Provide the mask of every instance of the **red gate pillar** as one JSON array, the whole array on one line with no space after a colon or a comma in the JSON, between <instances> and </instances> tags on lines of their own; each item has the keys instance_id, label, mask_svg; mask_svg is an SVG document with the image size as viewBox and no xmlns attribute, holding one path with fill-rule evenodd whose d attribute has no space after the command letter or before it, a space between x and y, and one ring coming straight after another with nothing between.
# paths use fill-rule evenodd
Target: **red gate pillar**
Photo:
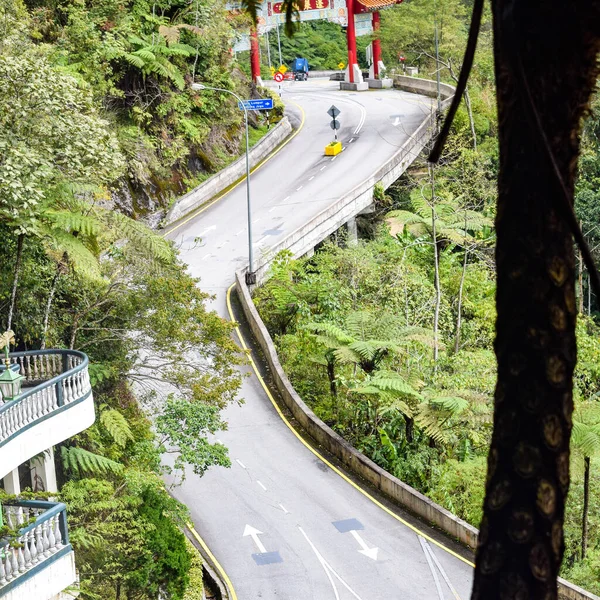
<instances>
[{"instance_id":1,"label":"red gate pillar","mask_svg":"<svg viewBox=\"0 0 600 600\"><path fill-rule=\"evenodd\" d=\"M347 37L348 53L349 82L354 83L354 66L356 63L356 39L355 22L354 18L355 14L354 9L354 0L346 0L347 11L348 15Z\"/></svg>"},{"instance_id":2,"label":"red gate pillar","mask_svg":"<svg viewBox=\"0 0 600 600\"><path fill-rule=\"evenodd\" d=\"M252 80L255 84L260 81L261 73L260 65L259 48L259 43L257 30L255 26L252 26L250 33L250 52L251 72Z\"/></svg>"},{"instance_id":3,"label":"red gate pillar","mask_svg":"<svg viewBox=\"0 0 600 600\"><path fill-rule=\"evenodd\" d=\"M374 77L377 78L379 77L379 63L381 59L381 49L380 40L378 36L373 40L372 45L373 53ZM374 11L372 17L372 26L375 33L380 29L380 15L379 11Z\"/></svg>"}]
</instances>

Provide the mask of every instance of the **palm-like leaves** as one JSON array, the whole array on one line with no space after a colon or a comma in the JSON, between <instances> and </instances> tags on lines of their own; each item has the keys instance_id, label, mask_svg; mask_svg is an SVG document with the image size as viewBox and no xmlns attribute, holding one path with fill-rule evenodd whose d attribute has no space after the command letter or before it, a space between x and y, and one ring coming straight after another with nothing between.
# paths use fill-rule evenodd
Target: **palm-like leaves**
<instances>
[{"instance_id":1,"label":"palm-like leaves","mask_svg":"<svg viewBox=\"0 0 600 600\"><path fill-rule=\"evenodd\" d=\"M399 353L411 343L431 344L432 340L432 333L427 329L416 327L402 327L397 319L392 315L384 313L375 314L368 311L356 311L347 316L345 328L329 323L309 323L304 327L317 335L317 340L323 344L327 349L332 350L337 362L341 364L354 364L360 367L367 374L373 373L380 365L385 356Z\"/></svg>"},{"instance_id":2,"label":"palm-like leaves","mask_svg":"<svg viewBox=\"0 0 600 600\"><path fill-rule=\"evenodd\" d=\"M571 445L575 451L586 457L593 457L600 454L600 407L595 404L583 404L576 409L573 419L573 427L571 437Z\"/></svg>"},{"instance_id":3,"label":"palm-like leaves","mask_svg":"<svg viewBox=\"0 0 600 600\"><path fill-rule=\"evenodd\" d=\"M386 215L392 234L407 232L416 237L432 237L433 233L432 221L434 216L436 220L436 235L439 240L446 240L454 244L464 246L475 240L475 234L493 226L493 221L479 212L461 208L456 201L445 200L436 202L435 208L418 193L414 193L411 198L411 211L401 210L392 211Z\"/></svg>"},{"instance_id":4,"label":"palm-like leaves","mask_svg":"<svg viewBox=\"0 0 600 600\"><path fill-rule=\"evenodd\" d=\"M285 15L284 31L288 37L292 37L298 26L299 14L300 0L282 0L282 11ZM255 24L257 23L258 11L262 6L262 0L242 0L242 7L249 15Z\"/></svg>"},{"instance_id":5,"label":"palm-like leaves","mask_svg":"<svg viewBox=\"0 0 600 600\"><path fill-rule=\"evenodd\" d=\"M128 44L133 47L132 51L121 50L115 57L121 57L131 65L140 70L144 76L157 75L169 80L180 90L184 89L185 83L182 71L170 60L174 57L179 56L187 57L195 54L196 50L192 46L178 42L181 28L185 28L198 34L200 30L195 27L181 24L172 26L161 26L158 36L129 36L127 40Z\"/></svg>"}]
</instances>

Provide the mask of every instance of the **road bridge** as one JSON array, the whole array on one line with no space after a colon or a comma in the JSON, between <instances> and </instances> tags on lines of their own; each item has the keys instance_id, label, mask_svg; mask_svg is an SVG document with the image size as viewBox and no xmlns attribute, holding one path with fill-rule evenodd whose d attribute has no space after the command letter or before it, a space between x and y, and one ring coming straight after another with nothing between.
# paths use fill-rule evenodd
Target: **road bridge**
<instances>
[{"instance_id":1,"label":"road bridge","mask_svg":"<svg viewBox=\"0 0 600 600\"><path fill-rule=\"evenodd\" d=\"M216 437L229 448L233 466L229 469L213 468L201 479L189 472L184 484L174 490L175 496L189 507L194 524L230 578L239 600L393 600L467 600L473 574L463 550L396 508L386 510L361 492L359 483L340 477L327 461L314 454L283 422L255 375L244 380L241 395L246 403L227 407L224 416L230 427ZM432 115L432 98L399 91L375 91L360 95L337 90L336 82L312 81L285 83L284 96L289 116L298 129L294 139L252 175L254 255L267 254L293 232L377 173ZM201 288L215 295L214 310L227 317L226 295L237 271L248 263L245 186L239 186L215 203L180 221L168 234L178 245L192 275L201 278ZM334 103L342 110L340 137L346 149L336 157L323 157L323 148L331 139L327 109Z\"/></svg>"}]
</instances>

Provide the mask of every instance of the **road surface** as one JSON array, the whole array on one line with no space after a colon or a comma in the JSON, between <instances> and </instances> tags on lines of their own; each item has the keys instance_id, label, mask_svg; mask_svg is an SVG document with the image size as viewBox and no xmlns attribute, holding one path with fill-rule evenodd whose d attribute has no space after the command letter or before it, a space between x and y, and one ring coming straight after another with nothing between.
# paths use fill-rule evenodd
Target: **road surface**
<instances>
[{"instance_id":1,"label":"road surface","mask_svg":"<svg viewBox=\"0 0 600 600\"><path fill-rule=\"evenodd\" d=\"M415 524L423 536L390 514L337 474L293 434L274 409L255 375L244 380L242 394L245 404L227 408L224 415L230 427L216 437L228 447L232 461L231 469L213 468L201 479L189 472L185 483L174 490L175 496L189 507L194 525L232 581L238 600L467 600L473 571L454 545L394 508L395 513ZM432 110L429 98L393 90L356 93L339 92L335 82L310 80L306 82L285 82L283 96L292 123L301 127L295 138L251 176L253 241L256 254L263 252L375 172L406 140ZM239 185L222 199L183 222L168 234L178 245L192 275L200 277L202 289L216 295L212 308L227 317L226 292L234 280L234 271L248 264L246 185ZM341 111L339 136L346 150L335 158L322 156L324 147L333 138L326 111L334 103ZM437 545L428 535L442 542Z\"/></svg>"}]
</instances>

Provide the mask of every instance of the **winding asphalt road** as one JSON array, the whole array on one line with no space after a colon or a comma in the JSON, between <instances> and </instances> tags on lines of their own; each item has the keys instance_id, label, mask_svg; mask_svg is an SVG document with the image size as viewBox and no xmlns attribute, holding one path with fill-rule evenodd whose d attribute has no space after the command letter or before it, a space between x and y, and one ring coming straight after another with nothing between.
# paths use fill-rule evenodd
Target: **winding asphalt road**
<instances>
[{"instance_id":1,"label":"winding asphalt road","mask_svg":"<svg viewBox=\"0 0 600 600\"><path fill-rule=\"evenodd\" d=\"M342 477L307 447L287 426L272 405L256 376L245 378L242 391L245 404L228 407L224 415L230 427L216 437L230 449L231 469L213 468L201 479L189 473L184 484L174 490L175 496L189 507L194 524L228 575L240 600L467 600L473 574L462 550L396 508L385 508L361 492L357 484ZM429 98L393 90L352 93L340 92L333 81L286 82L282 93L292 124L301 128L293 140L251 176L253 207L253 234L255 253L266 250L376 171L398 148L432 110ZM234 277L234 271L248 264L245 185L240 185L213 205L179 224L168 234L178 245L192 275L200 277L202 289L216 295L212 308L227 317L226 292ZM326 112L332 103L342 110L340 137L346 149L334 159L323 156L323 147L333 138Z\"/></svg>"}]
</instances>

